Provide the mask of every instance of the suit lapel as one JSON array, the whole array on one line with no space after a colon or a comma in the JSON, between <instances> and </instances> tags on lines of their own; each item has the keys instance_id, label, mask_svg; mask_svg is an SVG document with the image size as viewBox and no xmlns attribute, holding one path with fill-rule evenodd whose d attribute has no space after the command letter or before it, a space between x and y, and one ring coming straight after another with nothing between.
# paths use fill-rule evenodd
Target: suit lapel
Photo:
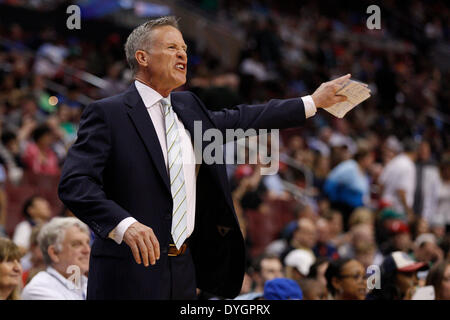
<instances>
[{"instance_id":1,"label":"suit lapel","mask_svg":"<svg viewBox=\"0 0 450 320\"><path fill-rule=\"evenodd\" d=\"M134 84L134 82L125 94L125 102L129 108L127 111L137 130L160 175L168 191L170 192L170 184L165 163L164 162L164 158L157 134L147 110Z\"/></svg>"},{"instance_id":2,"label":"suit lapel","mask_svg":"<svg viewBox=\"0 0 450 320\"><path fill-rule=\"evenodd\" d=\"M172 95L171 98L171 102L173 109L177 115L177 116L183 124L190 134L192 143L194 143L194 121L201 121L201 119L196 113L191 110L191 108L185 107L185 104L177 99Z\"/></svg>"},{"instance_id":3,"label":"suit lapel","mask_svg":"<svg viewBox=\"0 0 450 320\"><path fill-rule=\"evenodd\" d=\"M178 100L176 95L171 95L171 102L174 110L181 121L190 134L192 142L194 146L194 121L201 121L202 125L202 137L195 137L202 140L202 145L200 157L204 156L203 155L203 151L210 142L204 141L203 138L204 132L208 129L213 128L210 122L201 117L199 114L194 111L192 106L186 106L179 98ZM209 171L218 184L222 186L222 190L224 194L228 204L231 209L234 210L234 206L233 206L229 191L229 187L227 181L227 177L225 169L225 166L221 166L216 164L210 165L204 165L205 169Z\"/></svg>"}]
</instances>

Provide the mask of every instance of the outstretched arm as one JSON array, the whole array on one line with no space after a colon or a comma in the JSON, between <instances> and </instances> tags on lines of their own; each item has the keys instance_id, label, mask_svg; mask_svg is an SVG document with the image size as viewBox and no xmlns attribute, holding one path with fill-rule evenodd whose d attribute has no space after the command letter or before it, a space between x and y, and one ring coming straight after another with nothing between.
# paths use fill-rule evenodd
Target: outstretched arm
<instances>
[{"instance_id":1,"label":"outstretched arm","mask_svg":"<svg viewBox=\"0 0 450 320\"><path fill-rule=\"evenodd\" d=\"M232 109L226 109L215 112L209 112L212 120L224 134L226 129L235 129L240 128L245 129L280 129L299 126L305 120L307 112L305 112L305 99L312 99L315 108L327 108L339 102L345 101L348 98L335 94L350 77L350 73L346 75L331 81L323 83L319 86L311 96L282 100L274 99L265 104L255 105L239 105ZM195 97L198 101L201 105L199 98Z\"/></svg>"}]
</instances>

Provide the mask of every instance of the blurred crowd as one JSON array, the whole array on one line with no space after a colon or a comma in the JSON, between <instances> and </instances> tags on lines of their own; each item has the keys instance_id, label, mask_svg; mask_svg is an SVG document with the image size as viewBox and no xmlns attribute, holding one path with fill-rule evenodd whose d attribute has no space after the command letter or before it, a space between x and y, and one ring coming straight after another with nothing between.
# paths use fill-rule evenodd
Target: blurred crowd
<instances>
[{"instance_id":1,"label":"blurred crowd","mask_svg":"<svg viewBox=\"0 0 450 320\"><path fill-rule=\"evenodd\" d=\"M382 8L382 29L378 31L365 28L366 8L309 2L283 4L279 1L192 1L233 30L238 28L244 41L238 64L232 68L224 67L220 60L196 45L199 39L186 39L189 46L188 82L181 90L192 90L212 111L242 103L258 103L274 98L290 98L311 94L323 81L350 72L353 78L369 84L373 96L340 120L320 111L302 127L281 131L279 173L268 176L261 175L261 163L229 165L228 170L234 203L248 249L248 265L239 299L424 299L432 286L435 299L450 299L450 161L449 72L433 53L438 46L449 44L449 8L441 1L409 1L408 6L392 0ZM8 188L30 182L23 178L28 174L58 177L68 149L75 139L80 116L87 102L116 94L126 89L132 79L125 62L123 46L126 35L118 31L105 34L102 41L61 34L50 26L30 30L13 23L0 26L0 299L84 299L92 232L66 210L57 212L43 195L38 193L21 201L21 222L9 229L6 222L17 212L8 211ZM100 85L87 76L86 72L104 80ZM79 274L75 288L71 276ZM202 292L201 298L217 298ZM70 265L78 266L77 270L67 271Z\"/></svg>"}]
</instances>

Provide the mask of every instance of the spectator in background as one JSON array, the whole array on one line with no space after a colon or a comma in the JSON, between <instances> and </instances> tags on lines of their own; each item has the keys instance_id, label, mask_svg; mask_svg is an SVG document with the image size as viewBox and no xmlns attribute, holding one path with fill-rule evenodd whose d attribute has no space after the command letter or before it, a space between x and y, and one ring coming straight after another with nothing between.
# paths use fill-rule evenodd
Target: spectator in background
<instances>
[{"instance_id":1,"label":"spectator in background","mask_svg":"<svg viewBox=\"0 0 450 320\"><path fill-rule=\"evenodd\" d=\"M23 155L23 161L27 168L29 170L35 174L52 175L54 176L60 174L60 169L58 163L58 159L55 152L50 148L54 141L53 133L50 127L44 124L36 128L33 133L33 138L34 142L30 142L27 146Z\"/></svg>"},{"instance_id":2,"label":"spectator in background","mask_svg":"<svg viewBox=\"0 0 450 320\"><path fill-rule=\"evenodd\" d=\"M416 186L414 196L413 209L415 214L424 219L428 222L432 221L433 217L436 213L438 204L440 181L439 171L437 167L433 162L431 158L431 149L428 141L422 141L418 148L416 166Z\"/></svg>"},{"instance_id":3,"label":"spectator in background","mask_svg":"<svg viewBox=\"0 0 450 320\"><path fill-rule=\"evenodd\" d=\"M349 218L349 227L350 229L355 226L360 224L364 224L368 225L372 228L374 228L374 224L375 220L374 213L369 209L365 207L360 207L355 209L352 213Z\"/></svg>"},{"instance_id":4,"label":"spectator in background","mask_svg":"<svg viewBox=\"0 0 450 320\"><path fill-rule=\"evenodd\" d=\"M300 218L297 223L296 227L292 234L292 237L287 248L283 253L280 258L283 262L289 252L295 249L303 249L311 252L312 256L314 254L312 250L316 244L317 240L317 229L315 223L311 219L307 218Z\"/></svg>"},{"instance_id":5,"label":"spectator in background","mask_svg":"<svg viewBox=\"0 0 450 320\"><path fill-rule=\"evenodd\" d=\"M21 263L23 270L22 278L25 286L38 272L42 271L46 268L42 253L39 246L37 239L42 226L42 224L38 224L32 228L30 239L30 247L27 253L21 258Z\"/></svg>"},{"instance_id":6,"label":"spectator in background","mask_svg":"<svg viewBox=\"0 0 450 320\"><path fill-rule=\"evenodd\" d=\"M318 151L322 156L329 158L330 154L330 149L329 145L331 137L333 133L332 129L327 126L325 126L320 129L317 137L310 137L308 140L308 146L314 150Z\"/></svg>"},{"instance_id":7,"label":"spectator in background","mask_svg":"<svg viewBox=\"0 0 450 320\"><path fill-rule=\"evenodd\" d=\"M20 298L21 277L22 273L22 268L20 263L21 253L19 247L10 240L6 238L0 238L0 300L19 300Z\"/></svg>"},{"instance_id":8,"label":"spectator in background","mask_svg":"<svg viewBox=\"0 0 450 320\"><path fill-rule=\"evenodd\" d=\"M324 185L324 191L328 196L331 202L331 206L339 210L343 213L344 223L344 229L348 231L348 219L352 211L356 208L367 204L370 196L370 187L368 178L366 172L372 164L374 160L374 155L372 151L366 148L360 148L353 158L342 162L338 165L330 172Z\"/></svg>"},{"instance_id":9,"label":"spectator in background","mask_svg":"<svg viewBox=\"0 0 450 320\"><path fill-rule=\"evenodd\" d=\"M327 281L328 290L334 300L364 300L366 295L367 286L366 281L366 272L361 263L354 259L342 258L330 262L325 274Z\"/></svg>"},{"instance_id":10,"label":"spectator in background","mask_svg":"<svg viewBox=\"0 0 450 320\"><path fill-rule=\"evenodd\" d=\"M324 156L316 153L314 164L313 173L314 171L314 185L320 192L323 188L323 186L329 173L330 169L330 160L328 156Z\"/></svg>"},{"instance_id":11,"label":"spectator in background","mask_svg":"<svg viewBox=\"0 0 450 320\"><path fill-rule=\"evenodd\" d=\"M383 258L382 254L379 252L376 244L374 222L374 215L370 210L364 207L360 207L353 211L349 219L349 224L350 230L347 234L348 238L348 242L342 244L339 248L339 255L345 258L352 258L357 260L363 264L364 268L374 264L378 265L382 263Z\"/></svg>"},{"instance_id":12,"label":"spectator in background","mask_svg":"<svg viewBox=\"0 0 450 320\"><path fill-rule=\"evenodd\" d=\"M380 282L380 289L374 289L368 294L367 299L370 300L411 300L415 290L419 282L416 272L428 269L426 262L418 262L412 259L406 252L396 251L387 256L384 260L380 268L381 273Z\"/></svg>"},{"instance_id":13,"label":"spectator in background","mask_svg":"<svg viewBox=\"0 0 450 320\"><path fill-rule=\"evenodd\" d=\"M106 82L106 86L100 90L100 97L107 97L112 96L126 90L127 86L121 79L121 74L125 68L125 65L121 62L116 62L108 67L107 74L104 79Z\"/></svg>"},{"instance_id":14,"label":"spectator in background","mask_svg":"<svg viewBox=\"0 0 450 320\"><path fill-rule=\"evenodd\" d=\"M383 165L387 165L390 161L402 152L403 147L401 143L397 138L396 136L391 135L386 139L382 145L381 150L381 157L382 163Z\"/></svg>"},{"instance_id":15,"label":"spectator in background","mask_svg":"<svg viewBox=\"0 0 450 320\"><path fill-rule=\"evenodd\" d=\"M297 282L291 279L283 278L276 278L266 282L264 286L264 300L303 300L303 295L302 291Z\"/></svg>"},{"instance_id":16,"label":"spectator in background","mask_svg":"<svg viewBox=\"0 0 450 320\"><path fill-rule=\"evenodd\" d=\"M383 256L379 252L375 243L366 243L355 248L355 253L354 258L362 264L366 271L368 267L372 265L379 265L383 259Z\"/></svg>"},{"instance_id":17,"label":"spectator in background","mask_svg":"<svg viewBox=\"0 0 450 320\"><path fill-rule=\"evenodd\" d=\"M438 197L438 206L435 214L432 219L430 223L432 229L437 230L437 233L441 236L443 236L445 232L450 232L450 153L445 155L441 161L440 166L441 185L439 190Z\"/></svg>"},{"instance_id":18,"label":"spectator in background","mask_svg":"<svg viewBox=\"0 0 450 320\"><path fill-rule=\"evenodd\" d=\"M5 118L5 129L8 131L17 132L21 135L21 131L29 132L29 131L34 129L36 125L40 125L44 123L46 119L46 115L40 112L34 97L30 95L25 94L20 97L17 107L13 111L9 112Z\"/></svg>"},{"instance_id":19,"label":"spectator in background","mask_svg":"<svg viewBox=\"0 0 450 320\"><path fill-rule=\"evenodd\" d=\"M311 267L315 261L315 257L313 253L309 250L301 249L294 249L287 254L284 260L284 263L286 267L286 277L298 281L307 277L309 273Z\"/></svg>"},{"instance_id":20,"label":"spectator in background","mask_svg":"<svg viewBox=\"0 0 450 320\"><path fill-rule=\"evenodd\" d=\"M283 266L278 256L270 254L263 254L255 260L251 274L254 286L251 292L247 294L241 295L235 298L237 300L252 300L261 297L264 291L264 286L266 282L275 278L280 278L284 276Z\"/></svg>"},{"instance_id":21,"label":"spectator in background","mask_svg":"<svg viewBox=\"0 0 450 320\"><path fill-rule=\"evenodd\" d=\"M38 196L33 196L26 200L23 206L22 214L25 219L17 225L14 231L13 241L26 252L30 247L30 239L32 228L38 224L47 222L50 218L52 213L51 210L50 205L47 200L42 197Z\"/></svg>"},{"instance_id":22,"label":"spectator in background","mask_svg":"<svg viewBox=\"0 0 450 320\"><path fill-rule=\"evenodd\" d=\"M327 279L326 281L325 273L328 267L329 263L329 259L321 257L319 257L310 268L309 275L308 273L308 278L316 280L320 282L326 289L327 283Z\"/></svg>"},{"instance_id":23,"label":"spectator in background","mask_svg":"<svg viewBox=\"0 0 450 320\"><path fill-rule=\"evenodd\" d=\"M430 267L434 264L437 263L443 259L443 252L441 248L437 245L437 241L435 235L430 233L426 233L418 236L414 243L414 256L415 260L427 263Z\"/></svg>"},{"instance_id":24,"label":"spectator in background","mask_svg":"<svg viewBox=\"0 0 450 320\"><path fill-rule=\"evenodd\" d=\"M19 141L18 137L14 132L8 131L4 131L1 136L0 153L0 159L4 162L5 166L9 180L14 184L18 184L23 176L23 165L20 158Z\"/></svg>"},{"instance_id":25,"label":"spectator in background","mask_svg":"<svg viewBox=\"0 0 450 320\"><path fill-rule=\"evenodd\" d=\"M13 241L26 252L30 247L30 237L32 233L32 228L38 224L47 222L51 216L51 210L50 205L48 201L42 197L38 196L33 196L25 201L23 208L23 215L25 219L16 226L13 237Z\"/></svg>"},{"instance_id":26,"label":"spectator in background","mask_svg":"<svg viewBox=\"0 0 450 320\"><path fill-rule=\"evenodd\" d=\"M435 300L450 300L450 261L441 261L432 267L428 273L426 281L426 286L431 285L434 287L435 295Z\"/></svg>"},{"instance_id":27,"label":"spectator in background","mask_svg":"<svg viewBox=\"0 0 450 320\"><path fill-rule=\"evenodd\" d=\"M315 279L307 278L300 280L299 283L301 289L303 293L303 300L327 300L328 296L328 292L325 284Z\"/></svg>"},{"instance_id":28,"label":"spectator in background","mask_svg":"<svg viewBox=\"0 0 450 320\"><path fill-rule=\"evenodd\" d=\"M348 241L348 237L347 234L343 233L343 220L342 215L339 211L335 210L329 210L323 214L323 217L329 222L330 234L330 241L334 243L334 245L338 247L343 244L343 243Z\"/></svg>"},{"instance_id":29,"label":"spectator in background","mask_svg":"<svg viewBox=\"0 0 450 320\"><path fill-rule=\"evenodd\" d=\"M88 227L76 218L66 218L58 217L52 219L49 223L45 224L40 231L38 237L38 242L42 252L47 269L38 273L25 287L22 295L24 300L86 300L87 276L89 268L90 242L90 233ZM69 279L73 273L75 276L74 280ZM73 270L73 266L79 267Z\"/></svg>"},{"instance_id":30,"label":"spectator in background","mask_svg":"<svg viewBox=\"0 0 450 320\"><path fill-rule=\"evenodd\" d=\"M77 132L77 125L73 122L72 117L72 108L65 104L59 104L57 110L56 117L57 121L56 122L58 125L58 129L61 130L61 137L60 137L64 144L66 148L70 147L72 143L76 140Z\"/></svg>"},{"instance_id":31,"label":"spectator in background","mask_svg":"<svg viewBox=\"0 0 450 320\"><path fill-rule=\"evenodd\" d=\"M412 238L411 234L410 229L407 223L402 220L398 219L399 220L392 220L386 221L385 227L389 236L388 237L387 241L380 244L380 248L381 252L385 255L395 251L400 251L408 253L412 250L413 246Z\"/></svg>"},{"instance_id":32,"label":"spectator in background","mask_svg":"<svg viewBox=\"0 0 450 320\"><path fill-rule=\"evenodd\" d=\"M404 152L396 156L387 163L380 177L380 182L382 186L382 199L390 203L393 209L398 212L404 214L408 221L412 222L415 218L413 210L414 193L416 185L416 171L414 162L416 158L417 144L412 140L406 140L403 146Z\"/></svg>"},{"instance_id":33,"label":"spectator in background","mask_svg":"<svg viewBox=\"0 0 450 320\"><path fill-rule=\"evenodd\" d=\"M353 226L349 233L350 237L350 241L346 243L339 247L339 255L344 258L351 258L355 259L365 253L367 254L367 250L376 245L375 240L374 229L371 225L367 224L358 224ZM369 264L381 264L382 260L382 255L378 252L373 252L371 263Z\"/></svg>"},{"instance_id":34,"label":"spectator in background","mask_svg":"<svg viewBox=\"0 0 450 320\"><path fill-rule=\"evenodd\" d=\"M337 259L339 256L337 249L333 242L331 242L330 230L330 226L328 221L324 218L320 218L316 223L318 236L316 245L314 246L313 251L316 257L324 257L328 258L332 260Z\"/></svg>"}]
</instances>

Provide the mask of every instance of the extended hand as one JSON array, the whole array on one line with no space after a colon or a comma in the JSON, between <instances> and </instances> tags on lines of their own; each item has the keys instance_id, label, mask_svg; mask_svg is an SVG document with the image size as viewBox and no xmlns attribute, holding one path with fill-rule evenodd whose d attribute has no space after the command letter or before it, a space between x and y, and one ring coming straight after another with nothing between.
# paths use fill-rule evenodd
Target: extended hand
<instances>
[{"instance_id":1,"label":"extended hand","mask_svg":"<svg viewBox=\"0 0 450 320\"><path fill-rule=\"evenodd\" d=\"M350 78L351 74L347 74L331 81L326 82L321 84L315 91L311 96L315 104L316 108L327 108L339 102L343 102L343 101L347 100L347 97L338 95L336 95L336 91L338 91L346 81Z\"/></svg>"},{"instance_id":2,"label":"extended hand","mask_svg":"<svg viewBox=\"0 0 450 320\"><path fill-rule=\"evenodd\" d=\"M129 226L124 235L123 239L125 242L131 249L136 262L139 264L141 263L141 256L143 262L146 267L149 265L149 260L152 265L156 264L156 260L160 258L160 250L159 243L152 229L138 222L135 222Z\"/></svg>"}]
</instances>

